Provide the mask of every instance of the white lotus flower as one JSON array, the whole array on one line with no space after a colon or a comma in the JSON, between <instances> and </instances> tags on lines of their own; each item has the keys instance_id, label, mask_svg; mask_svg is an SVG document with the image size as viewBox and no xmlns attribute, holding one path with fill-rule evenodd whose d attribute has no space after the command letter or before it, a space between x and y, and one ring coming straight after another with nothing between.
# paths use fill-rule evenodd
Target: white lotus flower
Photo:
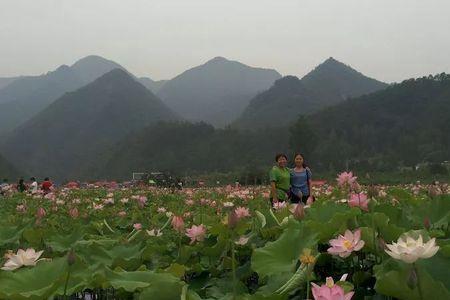
<instances>
[{"instance_id":1,"label":"white lotus flower","mask_svg":"<svg viewBox=\"0 0 450 300\"><path fill-rule=\"evenodd\" d=\"M439 246L436 247L435 238L430 239L427 243L424 244L422 236L420 234L417 240L412 237L408 235L406 235L397 239L397 243L387 244L386 245L389 250L385 250L387 254L396 259L401 260L407 263L413 263L419 259L424 259L429 258L435 255L439 249Z\"/></svg>"},{"instance_id":2,"label":"white lotus flower","mask_svg":"<svg viewBox=\"0 0 450 300\"><path fill-rule=\"evenodd\" d=\"M7 271L11 271L19 268L23 266L35 266L37 262L38 262L44 259L40 259L38 258L42 255L43 251L36 252L33 248L28 248L25 252L22 248L18 250L17 254L13 254L13 253L7 255L8 259L4 265L1 269Z\"/></svg>"},{"instance_id":3,"label":"white lotus flower","mask_svg":"<svg viewBox=\"0 0 450 300\"><path fill-rule=\"evenodd\" d=\"M147 234L150 236L152 236L157 237L162 236L162 231L158 229L153 229L151 230L146 230Z\"/></svg>"}]
</instances>

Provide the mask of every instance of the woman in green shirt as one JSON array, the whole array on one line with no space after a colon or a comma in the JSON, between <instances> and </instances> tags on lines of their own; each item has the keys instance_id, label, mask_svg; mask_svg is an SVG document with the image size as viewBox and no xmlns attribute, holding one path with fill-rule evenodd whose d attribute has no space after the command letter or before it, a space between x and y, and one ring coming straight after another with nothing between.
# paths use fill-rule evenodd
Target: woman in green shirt
<instances>
[{"instance_id":1,"label":"woman in green shirt","mask_svg":"<svg viewBox=\"0 0 450 300\"><path fill-rule=\"evenodd\" d=\"M288 195L290 187L290 172L287 166L287 156L284 154L277 154L275 158L276 164L270 171L269 174L271 185L271 204L275 203L279 201L288 201Z\"/></svg>"}]
</instances>

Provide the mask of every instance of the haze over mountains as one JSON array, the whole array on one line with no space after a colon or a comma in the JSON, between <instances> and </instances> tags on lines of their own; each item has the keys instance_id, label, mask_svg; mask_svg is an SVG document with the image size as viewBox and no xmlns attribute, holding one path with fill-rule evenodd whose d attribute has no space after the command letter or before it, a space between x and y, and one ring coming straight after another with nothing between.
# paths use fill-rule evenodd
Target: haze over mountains
<instances>
[{"instance_id":1,"label":"haze over mountains","mask_svg":"<svg viewBox=\"0 0 450 300\"><path fill-rule=\"evenodd\" d=\"M73 91L83 86L109 71L118 68L123 69L123 67L114 62L105 59L98 56L88 56L78 61L70 67L65 65L61 66L54 71L38 76L23 76L13 81L0 90L0 134L7 132L13 129L23 123L67 92Z\"/></svg>"},{"instance_id":2,"label":"haze over mountains","mask_svg":"<svg viewBox=\"0 0 450 300\"><path fill-rule=\"evenodd\" d=\"M300 114L304 115L309 114L323 108L346 100L347 98L356 97L386 88L387 84L381 82L367 77L348 66L330 57L300 80L294 76L287 76L279 80L268 90L260 94L253 99L243 113L235 123L234 126L247 129L263 127L284 126L290 124L296 120Z\"/></svg>"},{"instance_id":3,"label":"haze over mountains","mask_svg":"<svg viewBox=\"0 0 450 300\"><path fill-rule=\"evenodd\" d=\"M400 84L389 85L365 76L348 66L332 58L328 59L301 79L294 76L283 77L274 70L255 68L219 57L183 73L168 81L154 81L147 77L138 78L118 64L96 56L83 58L70 67L65 66L41 76L18 77L0 90L0 115L15 119L17 126L0 127L4 132L0 144L0 176L21 171L23 175L48 176L60 180L105 178L112 179L127 179L132 171L169 170L173 172L222 172L260 168L270 165L276 151L303 151L318 170L345 169L344 163L384 170L426 161L438 162L450 158L450 141L447 134L450 129L450 80L448 75L406 81ZM186 121L205 121L215 126L204 123L193 124ZM220 128L232 123L230 127Z\"/></svg>"},{"instance_id":4,"label":"haze over mountains","mask_svg":"<svg viewBox=\"0 0 450 300\"><path fill-rule=\"evenodd\" d=\"M151 92L135 80L126 72L120 69L114 69L88 85L74 92L67 93L13 132L6 140L3 148L5 155L21 169L30 174L48 174L53 177L70 179L78 176L95 161L101 159L102 153L126 135L134 130L142 128L159 121L169 121L177 120L178 116L169 109Z\"/></svg>"},{"instance_id":5,"label":"haze over mountains","mask_svg":"<svg viewBox=\"0 0 450 300\"><path fill-rule=\"evenodd\" d=\"M250 67L239 62L228 60L222 57L216 57L204 64L186 71L167 82L164 85L158 93L158 95L167 105L186 119L190 121L203 121L221 127L225 126L238 117L248 104L251 98L270 87L276 79L282 78L280 74L274 70Z\"/></svg>"}]
</instances>

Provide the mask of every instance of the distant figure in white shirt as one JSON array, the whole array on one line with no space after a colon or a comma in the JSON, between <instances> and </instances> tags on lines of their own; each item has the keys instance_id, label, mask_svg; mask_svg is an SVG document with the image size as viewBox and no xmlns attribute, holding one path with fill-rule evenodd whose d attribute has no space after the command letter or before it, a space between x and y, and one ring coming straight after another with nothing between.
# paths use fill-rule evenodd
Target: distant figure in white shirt
<instances>
[{"instance_id":1,"label":"distant figure in white shirt","mask_svg":"<svg viewBox=\"0 0 450 300\"><path fill-rule=\"evenodd\" d=\"M38 184L35 178L36 177L32 177L30 178L31 184L29 189L32 194L39 192L38 191Z\"/></svg>"}]
</instances>

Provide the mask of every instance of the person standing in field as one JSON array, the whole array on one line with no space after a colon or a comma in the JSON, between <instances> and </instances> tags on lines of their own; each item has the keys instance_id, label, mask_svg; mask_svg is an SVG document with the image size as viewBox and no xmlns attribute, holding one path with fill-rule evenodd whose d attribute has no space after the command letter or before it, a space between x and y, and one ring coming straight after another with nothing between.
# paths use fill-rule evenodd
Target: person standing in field
<instances>
[{"instance_id":1,"label":"person standing in field","mask_svg":"<svg viewBox=\"0 0 450 300\"><path fill-rule=\"evenodd\" d=\"M30 180L31 182L30 187L29 189L32 194L35 194L38 190L38 184L35 178L36 177L31 177Z\"/></svg>"},{"instance_id":2,"label":"person standing in field","mask_svg":"<svg viewBox=\"0 0 450 300\"><path fill-rule=\"evenodd\" d=\"M45 195L46 194L51 192L51 189L53 185L49 178L47 176L44 180L44 182L42 184L42 189Z\"/></svg>"},{"instance_id":3,"label":"person standing in field","mask_svg":"<svg viewBox=\"0 0 450 300\"><path fill-rule=\"evenodd\" d=\"M22 193L22 192L26 191L26 187L24 183L24 179L22 178L20 178L17 186L17 190Z\"/></svg>"},{"instance_id":4,"label":"person standing in field","mask_svg":"<svg viewBox=\"0 0 450 300\"><path fill-rule=\"evenodd\" d=\"M291 187L290 192L290 197L291 203L301 203L306 204L309 198L311 203L312 200L311 191L311 179L312 175L311 171L307 166L304 159L304 155L297 153L294 157L294 162L295 166L290 172L290 183Z\"/></svg>"},{"instance_id":5,"label":"person standing in field","mask_svg":"<svg viewBox=\"0 0 450 300\"><path fill-rule=\"evenodd\" d=\"M284 201L288 200L288 195L290 187L290 173L288 167L287 169L287 164L288 160L286 155L281 153L276 155L275 160L277 164L270 169L269 175L271 186L271 192L270 199L272 204L280 201Z\"/></svg>"}]
</instances>

